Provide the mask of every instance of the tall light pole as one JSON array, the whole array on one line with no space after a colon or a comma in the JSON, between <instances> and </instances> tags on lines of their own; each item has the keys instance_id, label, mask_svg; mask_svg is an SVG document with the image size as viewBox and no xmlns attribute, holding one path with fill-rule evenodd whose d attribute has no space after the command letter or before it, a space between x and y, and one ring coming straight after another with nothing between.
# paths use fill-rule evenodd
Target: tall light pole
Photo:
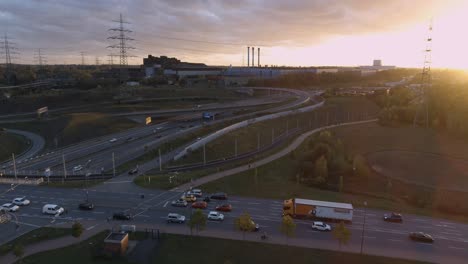
<instances>
[{"instance_id":1,"label":"tall light pole","mask_svg":"<svg viewBox=\"0 0 468 264\"><path fill-rule=\"evenodd\" d=\"M66 179L67 175L66 166L65 161L64 154L62 154L63 167L64 171L64 179Z\"/></svg>"},{"instance_id":2,"label":"tall light pole","mask_svg":"<svg viewBox=\"0 0 468 264\"><path fill-rule=\"evenodd\" d=\"M113 170L113 176L114 178L116 173L115 168L115 157L114 152L112 152L112 156Z\"/></svg>"},{"instance_id":3,"label":"tall light pole","mask_svg":"<svg viewBox=\"0 0 468 264\"><path fill-rule=\"evenodd\" d=\"M363 252L364 237L365 231L366 214L366 212L367 203L365 200L364 202L364 218L362 231L361 242L360 253L362 256Z\"/></svg>"},{"instance_id":4,"label":"tall light pole","mask_svg":"<svg viewBox=\"0 0 468 264\"><path fill-rule=\"evenodd\" d=\"M161 155L161 151L162 150L158 149L159 159L159 170L162 171L162 162Z\"/></svg>"},{"instance_id":5,"label":"tall light pole","mask_svg":"<svg viewBox=\"0 0 468 264\"><path fill-rule=\"evenodd\" d=\"M13 163L14 171L15 180L17 180L17 174L16 165L15 156L13 152L12 154L12 159Z\"/></svg>"}]
</instances>

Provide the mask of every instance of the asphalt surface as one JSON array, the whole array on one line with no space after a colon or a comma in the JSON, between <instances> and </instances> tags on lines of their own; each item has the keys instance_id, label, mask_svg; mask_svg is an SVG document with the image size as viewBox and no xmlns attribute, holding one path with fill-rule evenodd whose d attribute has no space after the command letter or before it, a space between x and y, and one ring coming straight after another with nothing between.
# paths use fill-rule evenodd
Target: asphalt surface
<instances>
[{"instance_id":1,"label":"asphalt surface","mask_svg":"<svg viewBox=\"0 0 468 264\"><path fill-rule=\"evenodd\" d=\"M21 208L16 214L21 227L15 231L13 223L0 226L0 243L3 243L22 233L40 226L51 225L60 225L74 221L83 221L87 229L100 224L107 224L107 220L114 212L125 211L134 215L134 219L130 221L123 221L111 220L112 224L116 226L123 224L133 224L137 226L155 226L159 228L168 226L182 230L187 230L187 225L165 224L165 218L169 212L175 212L190 217L191 207L183 208L172 207L169 202L181 196L181 192L148 190L133 186L122 192L113 192L111 186L107 184L108 190L103 187L88 189L88 197L97 207L92 211L82 211L77 208L79 203L86 199L86 191L75 189L41 188L28 186L19 186L15 190L4 193L9 186L0 186L0 202L9 202L16 197L25 196L32 201L31 205ZM468 236L468 225L445 220L413 215L404 215L404 222L400 224L384 222L382 218L384 211L367 209L363 249L364 253L407 258L443 263L466 263ZM283 201L243 197L229 197L228 201L233 207L233 212L223 213L226 217L223 222L217 222L209 221L207 227L208 231L221 233L238 238L239 234L234 231L234 219L244 212L248 212L260 226L261 232L267 232L269 237L282 241L282 236L279 232ZM289 239L289 244L303 246L337 250L337 244L330 232L321 232L315 231L310 228L311 221L296 220L297 227L294 238ZM356 208L354 212L353 223L346 226L352 231L350 242L342 248L347 251L359 252L364 219L364 208ZM48 203L57 204L67 209L68 213L58 217L51 223L54 217L42 214L41 209L43 205ZM408 232L421 231L430 233L435 239L435 244L429 244L411 241L408 237ZM212 210L215 206L225 202L212 200L205 212ZM145 194L145 198L141 198L141 194Z\"/></svg>"},{"instance_id":2,"label":"asphalt surface","mask_svg":"<svg viewBox=\"0 0 468 264\"><path fill-rule=\"evenodd\" d=\"M50 168L53 175L63 175L63 159L65 159L65 163L67 170L67 175L93 173L99 173L102 171L110 171L113 166L112 154L114 153L114 159L116 167L145 153L145 145L150 149L154 149L161 144L169 140L188 133L205 125L201 119L187 122L175 121L171 121L160 124L136 128L110 135L84 141L80 143L17 162L17 170L19 174L23 173L29 175L33 175L44 176L45 168ZM250 116L267 111L276 111L291 107L295 107L299 104L304 103L305 97L298 97L295 101L288 104L266 110L235 116L233 116L227 113L224 119L210 122L213 123ZM253 103L260 103L263 101L271 101L273 97L265 97L258 99L252 99L246 100L246 104L239 102L234 103L236 107L242 108ZM2 165L2 168L8 172L13 169L12 162ZM83 170L74 172L73 168L79 165L83 165ZM109 142L115 137L116 142Z\"/></svg>"}]
</instances>

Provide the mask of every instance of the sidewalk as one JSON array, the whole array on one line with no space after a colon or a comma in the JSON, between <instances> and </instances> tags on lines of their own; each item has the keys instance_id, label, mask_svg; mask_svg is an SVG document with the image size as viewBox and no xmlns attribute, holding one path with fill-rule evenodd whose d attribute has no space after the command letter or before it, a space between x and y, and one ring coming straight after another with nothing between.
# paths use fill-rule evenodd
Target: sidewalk
<instances>
[{"instance_id":1,"label":"sidewalk","mask_svg":"<svg viewBox=\"0 0 468 264\"><path fill-rule=\"evenodd\" d=\"M328 129L336 127L361 124L373 122L377 122L377 119L372 119L370 120L360 121L331 125L318 128L307 132L301 135L297 138L289 145L287 147L272 155L257 161L231 169L211 174L188 183L186 183L172 189L171 191L184 191L189 189L192 187L197 187L206 183L228 176L232 175L258 167L267 164L288 154L292 151L299 147L309 136L317 132Z\"/></svg>"},{"instance_id":2,"label":"sidewalk","mask_svg":"<svg viewBox=\"0 0 468 264\"><path fill-rule=\"evenodd\" d=\"M40 252L52 250L65 247L74 244L78 243L87 239L106 229L111 229L110 225L106 223L102 223L89 230L84 229L82 235L78 238L73 237L71 235L55 239L50 240L46 240L41 242L29 245L24 247L24 257L35 254ZM11 251L9 254L0 257L0 264L10 264L19 260ZM71 228L71 223L70 226L66 226Z\"/></svg>"}]
</instances>

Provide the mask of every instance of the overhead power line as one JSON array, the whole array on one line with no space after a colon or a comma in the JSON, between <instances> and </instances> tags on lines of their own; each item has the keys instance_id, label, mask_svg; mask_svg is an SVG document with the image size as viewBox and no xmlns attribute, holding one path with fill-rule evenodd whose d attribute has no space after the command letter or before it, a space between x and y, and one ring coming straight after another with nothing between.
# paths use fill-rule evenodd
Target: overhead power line
<instances>
[{"instance_id":1,"label":"overhead power line","mask_svg":"<svg viewBox=\"0 0 468 264\"><path fill-rule=\"evenodd\" d=\"M116 41L116 43L112 45L108 46L108 48L116 49L119 51L120 63L119 78L121 82L124 81L123 70L123 66L128 65L128 57L134 57L128 53L128 50L136 49L133 47L128 45L128 41L133 41L134 39L127 36L130 33L132 33L132 31L124 27L124 24L131 24L123 20L122 13L118 21L113 21L119 23L119 27L108 29L118 34L108 37L108 39Z\"/></svg>"}]
</instances>

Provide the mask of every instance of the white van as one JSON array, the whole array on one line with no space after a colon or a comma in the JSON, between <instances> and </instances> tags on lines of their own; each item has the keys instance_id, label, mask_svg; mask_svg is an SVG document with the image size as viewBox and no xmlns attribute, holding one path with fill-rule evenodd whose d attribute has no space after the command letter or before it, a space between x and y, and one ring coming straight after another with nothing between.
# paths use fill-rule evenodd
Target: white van
<instances>
[{"instance_id":1,"label":"white van","mask_svg":"<svg viewBox=\"0 0 468 264\"><path fill-rule=\"evenodd\" d=\"M57 205L51 204L47 204L43 206L42 213L44 214L59 215L63 213L65 209Z\"/></svg>"}]
</instances>

